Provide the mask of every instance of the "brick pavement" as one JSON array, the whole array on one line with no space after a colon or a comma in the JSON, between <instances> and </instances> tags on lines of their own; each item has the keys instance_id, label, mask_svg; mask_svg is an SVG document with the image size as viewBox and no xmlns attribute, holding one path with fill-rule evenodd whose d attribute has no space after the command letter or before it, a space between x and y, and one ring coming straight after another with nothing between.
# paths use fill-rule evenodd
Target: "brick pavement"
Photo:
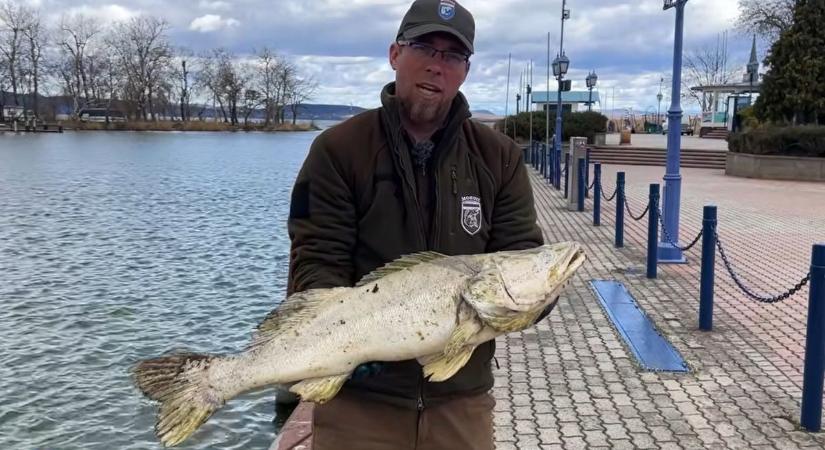
<instances>
[{"instance_id":1,"label":"brick pavement","mask_svg":"<svg viewBox=\"0 0 825 450\"><path fill-rule=\"evenodd\" d=\"M502 369L496 371L496 441L498 449L659 448L667 449L740 448L768 449L825 448L825 435L799 431L799 416L807 288L782 304L765 305L747 301L726 275L717 256L716 297L713 333L698 332L699 248L688 253L689 265L660 265L658 280L645 279L646 219L636 223L626 217L625 249L613 248L614 203L603 203L602 227L592 227L592 199L585 213L567 212L561 195L532 173L540 221L548 241L579 240L589 253L589 263L582 268L554 313L533 329L500 338L496 355ZM808 273L811 244L825 240L825 184L749 180L727 177L720 170L682 169L682 244L692 239L700 230L702 205L712 202L719 206L719 236L743 279L755 288L773 293L785 290ZM642 372L608 320L588 283L593 279L614 279L623 282L658 328L684 356L692 370L687 374ZM636 215L644 209L648 182L661 182L663 168L604 166L605 191L612 193L616 169L626 171L628 199Z\"/></svg>"}]
</instances>

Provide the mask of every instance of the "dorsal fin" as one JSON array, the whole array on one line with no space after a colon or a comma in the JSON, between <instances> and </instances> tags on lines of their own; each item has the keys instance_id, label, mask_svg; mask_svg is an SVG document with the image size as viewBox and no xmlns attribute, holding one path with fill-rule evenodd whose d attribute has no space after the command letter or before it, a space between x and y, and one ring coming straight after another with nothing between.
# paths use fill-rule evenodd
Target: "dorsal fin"
<instances>
[{"instance_id":1,"label":"dorsal fin","mask_svg":"<svg viewBox=\"0 0 825 450\"><path fill-rule=\"evenodd\" d=\"M447 256L438 252L428 251L413 254L405 255L371 272L363 277L355 286L358 287L371 283L389 274L410 268L420 264L430 262Z\"/></svg>"},{"instance_id":2,"label":"dorsal fin","mask_svg":"<svg viewBox=\"0 0 825 450\"><path fill-rule=\"evenodd\" d=\"M283 301L279 306L272 310L258 326L253 336L250 348L266 343L286 332L292 332L295 327L303 322L308 318L317 313L320 306L330 299L351 288L340 287L334 288L316 289L295 293Z\"/></svg>"}]
</instances>

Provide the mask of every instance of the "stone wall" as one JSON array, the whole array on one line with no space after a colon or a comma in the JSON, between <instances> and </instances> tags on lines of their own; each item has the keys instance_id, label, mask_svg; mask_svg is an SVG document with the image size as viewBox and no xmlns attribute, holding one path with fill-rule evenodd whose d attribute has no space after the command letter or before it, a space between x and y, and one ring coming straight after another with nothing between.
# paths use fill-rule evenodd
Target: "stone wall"
<instances>
[{"instance_id":1,"label":"stone wall","mask_svg":"<svg viewBox=\"0 0 825 450\"><path fill-rule=\"evenodd\" d=\"M816 181L825 182L825 158L782 156L756 155L730 152L727 154L726 169L726 175L751 178L800 181Z\"/></svg>"}]
</instances>

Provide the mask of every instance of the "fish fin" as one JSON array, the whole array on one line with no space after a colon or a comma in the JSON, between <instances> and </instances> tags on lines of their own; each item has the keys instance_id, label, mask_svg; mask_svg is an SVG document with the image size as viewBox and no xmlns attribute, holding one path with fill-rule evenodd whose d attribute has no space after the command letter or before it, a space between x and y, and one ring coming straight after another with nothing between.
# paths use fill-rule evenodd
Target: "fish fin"
<instances>
[{"instance_id":1,"label":"fish fin","mask_svg":"<svg viewBox=\"0 0 825 450\"><path fill-rule=\"evenodd\" d=\"M427 358L428 363L423 368L424 376L429 378L429 381L436 382L445 381L451 377L466 365L476 347L477 346L465 346L453 355L441 354L443 355L433 356Z\"/></svg>"},{"instance_id":2,"label":"fish fin","mask_svg":"<svg viewBox=\"0 0 825 450\"><path fill-rule=\"evenodd\" d=\"M455 355L461 352L464 348L476 334L482 330L483 325L474 312L470 307L463 303L460 310L459 315L465 317L460 317L459 322L453 331L444 350L444 355Z\"/></svg>"},{"instance_id":3,"label":"fish fin","mask_svg":"<svg viewBox=\"0 0 825 450\"><path fill-rule=\"evenodd\" d=\"M198 429L215 411L224 405L225 400L220 392L210 386L206 378L208 368L216 357L187 353L181 353L140 362L132 371L135 384L148 397L161 403L155 427L156 435L164 446L174 446L182 442Z\"/></svg>"},{"instance_id":4,"label":"fish fin","mask_svg":"<svg viewBox=\"0 0 825 450\"><path fill-rule=\"evenodd\" d=\"M365 275L355 286L360 287L380 279L389 274L410 268L423 263L430 262L447 256L437 252L427 251L402 256L399 258Z\"/></svg>"},{"instance_id":5,"label":"fish fin","mask_svg":"<svg viewBox=\"0 0 825 450\"><path fill-rule=\"evenodd\" d=\"M290 391L299 395L303 401L311 401L320 404L322 404L333 398L339 391L347 379L349 378L350 374L344 374L333 376L307 379L297 383L290 388Z\"/></svg>"},{"instance_id":6,"label":"fish fin","mask_svg":"<svg viewBox=\"0 0 825 450\"><path fill-rule=\"evenodd\" d=\"M253 335L252 341L248 348L256 347L267 343L286 332L294 331L295 326L304 322L309 317L316 314L322 305L349 289L345 287L326 289L313 289L293 294L283 301L280 305L270 312L258 326L256 331Z\"/></svg>"}]
</instances>

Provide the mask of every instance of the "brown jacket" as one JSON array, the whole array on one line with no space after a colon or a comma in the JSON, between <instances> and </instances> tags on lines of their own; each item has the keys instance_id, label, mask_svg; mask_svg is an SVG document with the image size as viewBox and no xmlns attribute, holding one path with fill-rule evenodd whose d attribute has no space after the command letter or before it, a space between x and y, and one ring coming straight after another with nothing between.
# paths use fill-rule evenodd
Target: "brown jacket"
<instances>
[{"instance_id":1,"label":"brown jacket","mask_svg":"<svg viewBox=\"0 0 825 450\"><path fill-rule=\"evenodd\" d=\"M351 286L369 272L402 255L429 250L449 255L482 253L536 247L544 242L537 224L531 188L520 149L508 138L482 124L471 120L467 102L461 93L457 95L434 151L430 173L416 175L398 117L398 102L391 82L382 92L383 107L365 112L325 131L314 141L293 188L288 226L291 242L288 294L314 288ZM430 383L423 379L421 366L413 360L387 364L379 375L362 380L347 382L345 388L398 404L418 408L459 395L477 394L489 390L493 384L490 362L494 352L494 341L478 347L466 366L450 379L440 383ZM431 195L431 202L421 202L416 186L424 181L430 183L424 191ZM431 210L422 210L421 204L431 204Z\"/></svg>"}]
</instances>

